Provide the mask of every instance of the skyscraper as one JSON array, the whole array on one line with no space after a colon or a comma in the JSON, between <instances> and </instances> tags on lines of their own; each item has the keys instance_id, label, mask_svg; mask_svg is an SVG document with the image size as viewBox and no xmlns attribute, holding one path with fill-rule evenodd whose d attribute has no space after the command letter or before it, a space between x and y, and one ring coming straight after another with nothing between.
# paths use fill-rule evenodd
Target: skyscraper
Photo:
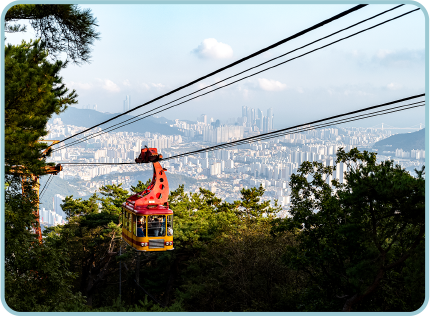
<instances>
[{"instance_id":1,"label":"skyscraper","mask_svg":"<svg viewBox=\"0 0 430 317\"><path fill-rule=\"evenodd\" d=\"M126 99L123 102L123 112L125 112L129 110L130 110L130 105L131 101L130 100L130 96L128 95L126 95Z\"/></svg>"},{"instance_id":2,"label":"skyscraper","mask_svg":"<svg viewBox=\"0 0 430 317\"><path fill-rule=\"evenodd\" d=\"M61 207L61 204L63 204L63 199L64 201L65 197L58 194L57 193L54 197L54 212L62 217L63 220L64 218L65 220L66 216Z\"/></svg>"},{"instance_id":3,"label":"skyscraper","mask_svg":"<svg viewBox=\"0 0 430 317\"><path fill-rule=\"evenodd\" d=\"M209 123L206 121L208 121L207 119L207 115L203 114L198 118L198 121L203 122L205 124Z\"/></svg>"},{"instance_id":4,"label":"skyscraper","mask_svg":"<svg viewBox=\"0 0 430 317\"><path fill-rule=\"evenodd\" d=\"M242 106L242 117L247 117L247 106Z\"/></svg>"},{"instance_id":5,"label":"skyscraper","mask_svg":"<svg viewBox=\"0 0 430 317\"><path fill-rule=\"evenodd\" d=\"M273 130L273 108L269 108L267 111L267 116L269 119L269 123L270 123L268 127L268 130L271 131Z\"/></svg>"}]
</instances>

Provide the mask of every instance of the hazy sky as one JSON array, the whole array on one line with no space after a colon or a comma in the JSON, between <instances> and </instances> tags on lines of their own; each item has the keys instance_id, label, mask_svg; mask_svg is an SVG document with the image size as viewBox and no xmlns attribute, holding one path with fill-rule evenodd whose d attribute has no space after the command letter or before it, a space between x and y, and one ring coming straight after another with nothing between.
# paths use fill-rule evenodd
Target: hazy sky
<instances>
[{"instance_id":1,"label":"hazy sky","mask_svg":"<svg viewBox=\"0 0 430 317\"><path fill-rule=\"evenodd\" d=\"M61 73L68 87L76 89L80 106L97 103L99 111L120 112L126 95L131 95L131 106L136 106L177 87L320 22L354 6L354 4L331 5L252 4L228 5L200 4L192 5L142 4L104 5L81 5L91 9L98 21L101 40L95 42L91 63L80 66L70 65ZM425 16L419 11L245 80L162 113L164 117L194 120L203 113L216 119L239 117L243 105L264 110L272 107L275 115L275 127L280 128L425 92ZM398 4L380 5L374 4L362 9L215 76L141 110L137 114L231 75L393 7ZM269 66L306 52L416 8L413 4L405 6L273 62ZM372 126L382 122L403 128L425 121L424 108L353 123L357 126ZM7 42L16 43L34 36L30 27L28 34L7 35Z\"/></svg>"}]
</instances>

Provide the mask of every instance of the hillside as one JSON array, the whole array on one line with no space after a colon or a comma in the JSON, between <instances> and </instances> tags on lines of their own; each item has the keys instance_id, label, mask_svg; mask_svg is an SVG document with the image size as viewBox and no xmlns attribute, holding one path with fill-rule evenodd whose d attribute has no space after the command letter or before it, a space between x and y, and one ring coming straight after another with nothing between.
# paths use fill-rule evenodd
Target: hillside
<instances>
[{"instance_id":1,"label":"hillside","mask_svg":"<svg viewBox=\"0 0 430 317\"><path fill-rule=\"evenodd\" d=\"M402 149L405 151L410 151L414 149L417 150L425 150L425 128L416 132L401 134L397 134L389 137L383 140L376 142L373 148L379 151L394 151L397 149Z\"/></svg>"},{"instance_id":2,"label":"hillside","mask_svg":"<svg viewBox=\"0 0 430 317\"><path fill-rule=\"evenodd\" d=\"M83 127L90 127L118 115L119 114L104 113L89 109L80 109L73 107L69 107L65 112L60 114L60 116L54 116L50 121L51 124L54 118L60 118L65 125L73 125ZM127 125L116 130L118 132L134 132L143 133L145 132L158 133L166 135L180 135L184 134L174 127L170 127L174 122L163 117L155 118L151 116L132 124ZM133 116L128 115L124 115L101 127L103 128L133 118Z\"/></svg>"},{"instance_id":3,"label":"hillside","mask_svg":"<svg viewBox=\"0 0 430 317\"><path fill-rule=\"evenodd\" d=\"M49 184L45 189L43 195L40 200L40 208L44 208L52 211L53 205L53 198L55 194L59 194L63 196L69 196L73 195L76 199L77 198L81 197L79 193L79 185L76 185L76 181L73 181L73 186L68 180L62 179L57 176L53 176ZM40 178L40 191L44 188L46 183L50 176L45 176Z\"/></svg>"}]
</instances>

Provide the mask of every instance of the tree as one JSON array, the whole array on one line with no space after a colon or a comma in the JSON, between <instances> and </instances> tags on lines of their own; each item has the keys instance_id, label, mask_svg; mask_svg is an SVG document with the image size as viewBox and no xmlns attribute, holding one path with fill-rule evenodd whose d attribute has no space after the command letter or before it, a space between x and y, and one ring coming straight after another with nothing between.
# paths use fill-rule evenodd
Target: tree
<instances>
[{"instance_id":1,"label":"tree","mask_svg":"<svg viewBox=\"0 0 430 317\"><path fill-rule=\"evenodd\" d=\"M52 227L45 230L46 242L55 248L68 246L69 254L71 261L71 268L79 277L75 286L75 291L80 291L87 299L87 305L93 306L93 296L108 282L110 276L118 270L117 262L115 258L118 252L121 234L119 218L121 211L121 205L129 193L118 185L108 185L100 188L101 198L95 193L88 200L74 199L73 196L65 198L64 204L61 205L63 210L67 215L68 223L62 226Z\"/></svg>"},{"instance_id":2,"label":"tree","mask_svg":"<svg viewBox=\"0 0 430 317\"><path fill-rule=\"evenodd\" d=\"M46 163L41 154L42 150L47 148L47 143L36 142L47 134L46 124L53 113L60 113L70 104L76 103L76 91L69 92L62 83L59 72L65 65L62 61L53 62L47 61L47 52L41 47L40 40L15 46L7 45L5 51L5 174L5 278L6 300L12 309L32 311L38 307L42 309L52 309L53 299L57 297L57 304L68 298L75 298L66 284L75 277L62 262L66 260L57 258L52 250L40 244L32 229L39 224L34 215L36 211L37 189L33 188L34 180L29 176L43 174ZM57 254L61 256L65 249L60 249ZM22 297L28 298L23 302Z\"/></svg>"},{"instance_id":3,"label":"tree","mask_svg":"<svg viewBox=\"0 0 430 317\"><path fill-rule=\"evenodd\" d=\"M151 184L152 180L153 179L148 179L144 184L142 181L138 180L138 184L135 186L131 186L130 189L133 193L139 193L143 191Z\"/></svg>"},{"instance_id":4,"label":"tree","mask_svg":"<svg viewBox=\"0 0 430 317\"><path fill-rule=\"evenodd\" d=\"M291 213L292 218L277 222L277 226L274 232L286 230L295 234L298 245L289 248L284 257L288 264L307 273L312 280L307 298L309 310L337 310L343 306L343 311L351 311L355 309L366 310L366 300L371 297L393 271L400 272L405 263L424 243L425 221L425 189L424 170L417 172L416 178L391 161L376 163L376 154L365 151L361 153L356 148L347 153L340 149L337 155L337 162L345 163L348 169L345 175L346 184L340 184L337 180L327 183L327 176L332 174L334 168L317 162L304 162L296 174L291 175L292 201Z\"/></svg>"},{"instance_id":5,"label":"tree","mask_svg":"<svg viewBox=\"0 0 430 317\"><path fill-rule=\"evenodd\" d=\"M53 114L58 114L64 111L68 105L77 103L75 90L69 92L58 73L67 65L61 61L51 62L47 60L48 54L43 48L39 40L28 43L24 42L19 46L7 45L5 49L5 170L6 174L12 174L11 169L16 171L18 165L25 166L26 172L38 175L43 174L43 167L45 163L41 156L42 150L47 148L47 144L42 142L38 143L40 139L47 135L46 124Z\"/></svg>"},{"instance_id":6,"label":"tree","mask_svg":"<svg viewBox=\"0 0 430 317\"><path fill-rule=\"evenodd\" d=\"M244 212L246 218L260 218L264 216L271 218L275 216L281 209L275 200L275 206L271 207L270 201L260 202L262 196L264 195L265 190L261 184L259 188L252 187L254 188L245 189L245 188L241 190L241 194L240 211Z\"/></svg>"},{"instance_id":7,"label":"tree","mask_svg":"<svg viewBox=\"0 0 430 317\"><path fill-rule=\"evenodd\" d=\"M68 310L70 301L74 302L74 308L83 306L83 298L79 292L73 293L71 286L77 276L69 268L71 261L67 244L54 246L48 243L40 244L32 229L39 225L34 215L37 210L38 188L34 188L36 177L44 174L46 165L45 158L51 152L41 153L47 148L47 144L39 141L47 135L46 124L53 114L58 114L65 110L68 105L76 104L76 91L69 92L59 75L60 70L66 66L67 62L55 61L55 54L65 51L73 62L88 61L89 55L89 47L98 35L94 31L95 21L88 10L81 11L74 5L19 5L13 7L6 13L5 24L7 32L17 32L26 30L24 26L11 23L23 19L29 19L31 24L42 39L19 45L6 45L4 58L5 66L5 207L5 300L11 308L18 311L39 311Z\"/></svg>"},{"instance_id":8,"label":"tree","mask_svg":"<svg viewBox=\"0 0 430 317\"><path fill-rule=\"evenodd\" d=\"M52 57L56 57L62 52L66 52L69 59L75 63L89 62L91 49L94 40L99 39L99 34L95 30L97 20L92 16L90 9L81 10L78 5L65 4L67 5L55 4L20 4L12 7L6 12L5 19L5 31L10 33L15 32L22 32L26 31L26 25L20 24L15 22L27 19L36 32L36 37L41 39L45 47L49 52Z\"/></svg>"}]
</instances>

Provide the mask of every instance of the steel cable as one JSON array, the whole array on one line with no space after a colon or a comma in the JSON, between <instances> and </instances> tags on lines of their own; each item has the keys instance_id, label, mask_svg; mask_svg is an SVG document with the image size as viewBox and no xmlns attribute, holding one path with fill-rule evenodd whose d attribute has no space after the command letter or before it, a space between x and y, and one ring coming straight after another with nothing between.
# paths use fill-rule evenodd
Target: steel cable
<instances>
[{"instance_id":1,"label":"steel cable","mask_svg":"<svg viewBox=\"0 0 430 317\"><path fill-rule=\"evenodd\" d=\"M355 121L363 119L414 108L425 105L424 101L420 101L412 103L406 105L402 105L374 112L357 115L352 117L343 118L341 117L349 116L363 112L394 104L425 96L425 94L420 94L386 103L357 110L337 115L290 127L242 139L198 150L187 152L162 159L167 160L188 155L191 155L202 152L206 152L228 147L239 145L256 141L269 139L278 137L283 135L301 132L297 129L306 129L302 131L307 131L305 126L312 127L308 129L315 129L335 124L338 124ZM133 162L115 163L74 163L62 163L60 164L81 165L124 165L137 164ZM326 121L337 119L339 120L330 122L326 123ZM289 131L296 129L297 131L289 132ZM318 123L320 125L313 126Z\"/></svg>"},{"instance_id":2,"label":"steel cable","mask_svg":"<svg viewBox=\"0 0 430 317\"><path fill-rule=\"evenodd\" d=\"M98 124L94 126L82 131L74 135L64 139L60 142L63 142L75 136L86 132L94 128L104 124L126 114L136 110L147 105L176 92L192 85L202 80L212 76L216 74L241 63L289 41L293 39L301 36L311 31L321 27L340 18L365 7L368 4L361 4L340 13L313 26L299 32L293 35L275 43L267 47L245 57L238 60L219 69L192 81L191 82L153 99L139 106L133 108L123 113L113 117Z\"/></svg>"},{"instance_id":3,"label":"steel cable","mask_svg":"<svg viewBox=\"0 0 430 317\"><path fill-rule=\"evenodd\" d=\"M399 18L411 13L420 9L419 8L407 12L403 14L370 27L325 45L285 61L264 69L252 74L239 79L227 84L191 98L156 112L153 112L154 110L167 105L175 101L173 101L157 107L144 113L139 116L152 112L152 113L128 123L121 125L123 122L117 124L111 127L107 128L111 130L97 132L78 140L72 142L52 151L54 152L60 150L67 147L81 143L89 139L112 131L136 122L141 120L185 103L218 90L226 87L243 80L279 66L296 59L302 57L319 50L364 32ZM136 117L129 119L124 122L134 119ZM176 100L182 99L182 97ZM392 10L396 8L390 9Z\"/></svg>"}]
</instances>

